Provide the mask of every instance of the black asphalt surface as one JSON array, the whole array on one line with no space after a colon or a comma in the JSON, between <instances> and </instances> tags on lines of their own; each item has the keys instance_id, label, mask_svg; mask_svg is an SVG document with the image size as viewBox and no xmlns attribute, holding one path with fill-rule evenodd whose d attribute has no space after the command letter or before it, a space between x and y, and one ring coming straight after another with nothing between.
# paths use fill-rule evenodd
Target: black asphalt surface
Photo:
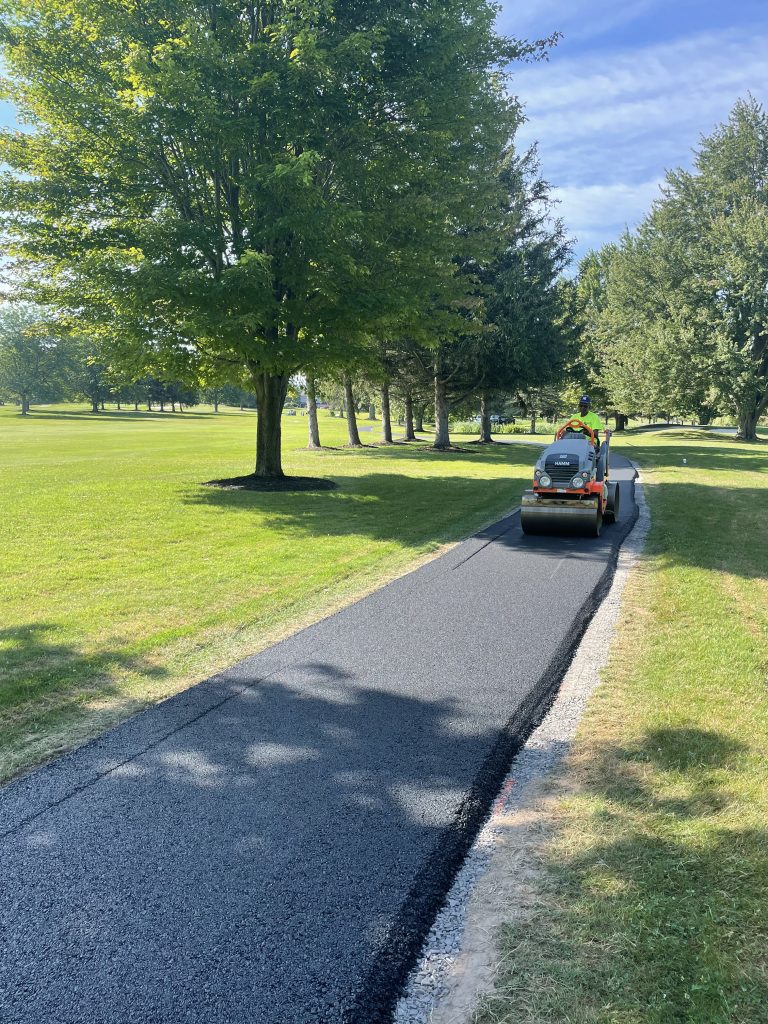
<instances>
[{"instance_id":1,"label":"black asphalt surface","mask_svg":"<svg viewBox=\"0 0 768 1024\"><path fill-rule=\"evenodd\" d=\"M388 1020L399 986L517 747L550 701L590 616L609 585L619 545L634 521L633 472L624 460L614 458L614 478L622 479L622 519L596 539L525 538L515 513L425 566L322 622L124 724L98 740L7 787L0 795L0 1019L5 1024L364 1024Z\"/></svg>"}]
</instances>

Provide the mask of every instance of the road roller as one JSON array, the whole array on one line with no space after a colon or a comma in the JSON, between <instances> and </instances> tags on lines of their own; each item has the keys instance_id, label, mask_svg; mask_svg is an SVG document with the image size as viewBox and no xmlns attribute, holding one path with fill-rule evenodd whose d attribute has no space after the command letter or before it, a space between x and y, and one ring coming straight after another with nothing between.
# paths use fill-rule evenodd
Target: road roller
<instances>
[{"instance_id":1,"label":"road roller","mask_svg":"<svg viewBox=\"0 0 768 1024\"><path fill-rule=\"evenodd\" d=\"M553 442L541 454L535 465L532 489L524 492L521 508L521 523L524 534L546 534L599 537L603 524L614 523L619 514L620 493L618 483L609 480L610 431L606 431L606 438L600 446L594 431L579 419L570 420L559 429Z\"/></svg>"}]
</instances>

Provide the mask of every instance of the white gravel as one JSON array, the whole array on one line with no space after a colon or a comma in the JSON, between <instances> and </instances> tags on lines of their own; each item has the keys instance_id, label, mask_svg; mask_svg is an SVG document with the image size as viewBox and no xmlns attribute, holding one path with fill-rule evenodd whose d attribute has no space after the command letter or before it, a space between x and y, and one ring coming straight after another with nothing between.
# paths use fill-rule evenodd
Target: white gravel
<instances>
[{"instance_id":1,"label":"white gravel","mask_svg":"<svg viewBox=\"0 0 768 1024\"><path fill-rule=\"evenodd\" d=\"M470 1019L470 1011L478 996L491 988L495 953L494 931L497 924L515 909L495 898L492 912L478 904L473 906L472 896L489 869L510 873L510 862L501 857L502 822L526 804L526 799L567 753L589 697L600 683L600 673L606 662L618 619L621 597L631 568L642 552L649 526L649 515L639 474L635 490L639 513L637 523L622 545L611 589L590 623L567 673L552 708L515 759L490 814L460 870L422 950L421 959L411 973L405 993L397 1005L393 1018L394 1024L462 1024ZM496 894L508 889L503 880L491 887ZM474 935L473 941L466 938L470 929ZM477 935L482 936L478 952Z\"/></svg>"}]
</instances>

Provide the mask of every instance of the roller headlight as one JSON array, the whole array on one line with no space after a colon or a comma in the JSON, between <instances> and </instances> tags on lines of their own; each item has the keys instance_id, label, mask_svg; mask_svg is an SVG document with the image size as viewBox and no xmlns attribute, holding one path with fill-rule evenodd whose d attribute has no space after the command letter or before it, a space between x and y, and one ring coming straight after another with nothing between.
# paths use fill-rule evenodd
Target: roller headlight
<instances>
[{"instance_id":1,"label":"roller headlight","mask_svg":"<svg viewBox=\"0 0 768 1024\"><path fill-rule=\"evenodd\" d=\"M549 488L552 482L550 477L544 472L539 478L539 485L544 488Z\"/></svg>"},{"instance_id":2,"label":"roller headlight","mask_svg":"<svg viewBox=\"0 0 768 1024\"><path fill-rule=\"evenodd\" d=\"M573 488L582 488L585 486L586 482L583 477L579 474L573 478L572 483Z\"/></svg>"}]
</instances>

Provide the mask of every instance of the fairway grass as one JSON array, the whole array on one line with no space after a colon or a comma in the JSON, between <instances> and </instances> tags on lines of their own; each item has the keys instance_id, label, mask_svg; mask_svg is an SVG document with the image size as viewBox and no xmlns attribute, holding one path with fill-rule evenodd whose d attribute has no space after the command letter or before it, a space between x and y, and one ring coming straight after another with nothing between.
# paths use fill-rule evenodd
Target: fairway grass
<instances>
[{"instance_id":1,"label":"fairway grass","mask_svg":"<svg viewBox=\"0 0 768 1024\"><path fill-rule=\"evenodd\" d=\"M284 417L284 460L287 473L333 479L339 488L321 493L254 493L203 487L205 481L250 472L255 455L255 412L192 410L179 414L113 412L91 415L82 406L37 408L25 419L12 407L0 407L0 449L4 454L0 512L3 529L0 582L0 781L80 743L137 710L166 697L262 648L397 576L515 506L530 475L531 449L517 445L475 446L465 452L438 454L418 445L374 446L381 424L360 420L366 448L345 451L346 422L325 417L321 421L322 440L333 449L306 452L306 418Z\"/></svg>"},{"instance_id":2,"label":"fairway grass","mask_svg":"<svg viewBox=\"0 0 768 1024\"><path fill-rule=\"evenodd\" d=\"M602 686L591 701L572 754L546 804L551 815L540 854L542 869L531 913L503 929L498 987L477 1015L482 1024L735 1024L766 1024L768 1017L768 444L741 444L729 437L696 430L629 435L615 443L641 464L652 520L646 553L625 592L621 622Z\"/></svg>"}]
</instances>

